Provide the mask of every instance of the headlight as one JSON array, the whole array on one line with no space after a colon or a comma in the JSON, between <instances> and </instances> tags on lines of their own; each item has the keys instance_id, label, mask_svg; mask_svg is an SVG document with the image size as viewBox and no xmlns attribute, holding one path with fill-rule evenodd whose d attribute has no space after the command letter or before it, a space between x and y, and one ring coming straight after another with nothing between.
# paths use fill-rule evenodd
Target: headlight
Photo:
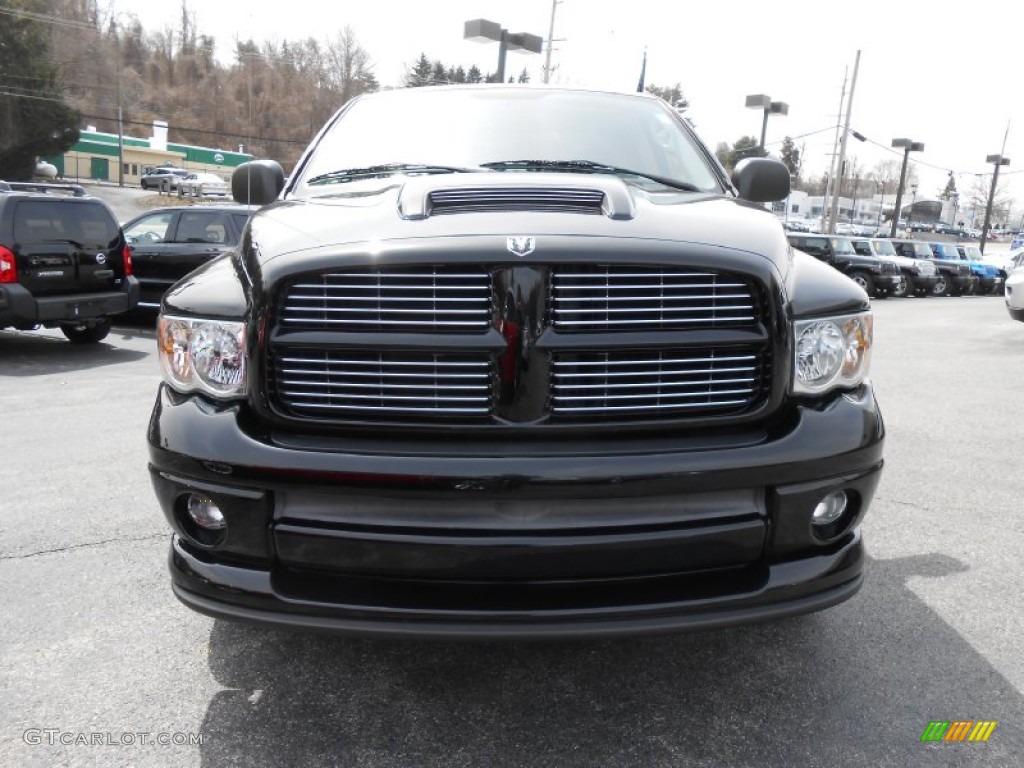
<instances>
[{"instance_id":1,"label":"headlight","mask_svg":"<svg viewBox=\"0 0 1024 768\"><path fill-rule=\"evenodd\" d=\"M241 322L175 317L160 315L157 332L158 351L165 378L172 387L181 392L202 392L219 398L237 398L246 396L245 343L245 326Z\"/></svg>"},{"instance_id":2,"label":"headlight","mask_svg":"<svg viewBox=\"0 0 1024 768\"><path fill-rule=\"evenodd\" d=\"M867 375L870 362L873 322L871 313L858 314L794 322L794 369L793 390L794 394L820 394L833 388L853 387L861 383Z\"/></svg>"}]
</instances>

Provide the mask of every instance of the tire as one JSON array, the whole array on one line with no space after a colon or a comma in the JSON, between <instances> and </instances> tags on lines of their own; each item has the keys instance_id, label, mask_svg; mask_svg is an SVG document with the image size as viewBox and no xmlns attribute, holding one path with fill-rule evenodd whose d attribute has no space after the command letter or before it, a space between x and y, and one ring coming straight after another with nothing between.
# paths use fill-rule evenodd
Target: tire
<instances>
[{"instance_id":1,"label":"tire","mask_svg":"<svg viewBox=\"0 0 1024 768\"><path fill-rule=\"evenodd\" d=\"M876 291L873 279L868 273L858 271L850 274L850 278L864 289L870 297L876 296Z\"/></svg>"},{"instance_id":2,"label":"tire","mask_svg":"<svg viewBox=\"0 0 1024 768\"><path fill-rule=\"evenodd\" d=\"M939 278L932 288L932 296L943 296L948 295L948 281L945 275L940 273L938 277Z\"/></svg>"},{"instance_id":3,"label":"tire","mask_svg":"<svg viewBox=\"0 0 1024 768\"><path fill-rule=\"evenodd\" d=\"M112 328L112 320L108 318L103 318L88 324L61 324L61 331L72 344L94 344L104 339Z\"/></svg>"}]
</instances>

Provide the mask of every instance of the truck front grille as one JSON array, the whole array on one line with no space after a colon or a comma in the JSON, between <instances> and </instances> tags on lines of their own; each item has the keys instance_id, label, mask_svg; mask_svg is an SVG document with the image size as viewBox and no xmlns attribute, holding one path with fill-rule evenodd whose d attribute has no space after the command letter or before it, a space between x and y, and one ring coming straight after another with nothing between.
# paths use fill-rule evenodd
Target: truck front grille
<instances>
[{"instance_id":1,"label":"truck front grille","mask_svg":"<svg viewBox=\"0 0 1024 768\"><path fill-rule=\"evenodd\" d=\"M492 363L487 355L445 354L304 349L296 348L272 357L271 364L273 389L282 406L292 415L330 418L368 417L374 420L441 417L459 419L487 418L491 408Z\"/></svg>"},{"instance_id":2,"label":"truck front grille","mask_svg":"<svg viewBox=\"0 0 1024 768\"><path fill-rule=\"evenodd\" d=\"M763 382L761 355L749 348L641 350L557 355L553 361L553 415L575 418L608 417L649 414L662 415L736 411L748 407L760 396Z\"/></svg>"},{"instance_id":3,"label":"truck front grille","mask_svg":"<svg viewBox=\"0 0 1024 768\"><path fill-rule=\"evenodd\" d=\"M481 267L464 267L408 267L392 269L341 271L305 276L290 285L281 308L281 325L286 328L324 328L329 330L430 332L435 331L485 331L492 318L490 274Z\"/></svg>"},{"instance_id":4,"label":"truck front grille","mask_svg":"<svg viewBox=\"0 0 1024 768\"><path fill-rule=\"evenodd\" d=\"M758 309L751 287L747 281L731 275L711 272L618 266L584 266L561 266L554 269L551 280L553 321L555 329L571 331L630 330L660 330L738 327L757 323Z\"/></svg>"},{"instance_id":5,"label":"truck front grille","mask_svg":"<svg viewBox=\"0 0 1024 768\"><path fill-rule=\"evenodd\" d=\"M772 321L766 290L756 277L721 271L619 264L546 265L531 263L457 266L352 267L297 276L281 287L267 342L266 390L271 408L280 417L310 424L414 427L563 425L567 427L682 423L710 419L739 421L765 404L773 392Z\"/></svg>"}]
</instances>

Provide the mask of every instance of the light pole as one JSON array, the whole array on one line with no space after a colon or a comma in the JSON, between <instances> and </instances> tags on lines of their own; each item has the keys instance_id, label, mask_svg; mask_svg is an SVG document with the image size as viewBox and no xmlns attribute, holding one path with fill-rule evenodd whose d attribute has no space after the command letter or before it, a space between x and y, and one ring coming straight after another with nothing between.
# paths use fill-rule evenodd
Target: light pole
<instances>
[{"instance_id":1,"label":"light pole","mask_svg":"<svg viewBox=\"0 0 1024 768\"><path fill-rule=\"evenodd\" d=\"M912 151L923 151L925 145L920 142L915 142L910 139L904 138L892 139L892 147L904 148L904 156L901 168L901 174L895 204L890 236L892 238L896 237L898 222L901 212L901 206L909 154Z\"/></svg>"},{"instance_id":2,"label":"light pole","mask_svg":"<svg viewBox=\"0 0 1024 768\"><path fill-rule=\"evenodd\" d=\"M506 52L509 50L521 50L534 53L541 53L543 48L543 39L539 36L527 33L510 33L498 23L483 19L477 19L464 22L464 39L485 43L490 42L499 42L499 54L497 76L499 82L504 82Z\"/></svg>"},{"instance_id":3,"label":"light pole","mask_svg":"<svg viewBox=\"0 0 1024 768\"><path fill-rule=\"evenodd\" d=\"M957 216L959 196L959 192L953 192L950 194L950 198L952 205L952 216L950 224L954 229L958 229L957 222Z\"/></svg>"},{"instance_id":4,"label":"light pole","mask_svg":"<svg viewBox=\"0 0 1024 768\"><path fill-rule=\"evenodd\" d=\"M876 187L880 196L880 200L878 206L876 226L876 237L881 228L881 224L884 205L884 193L885 185L881 182L876 182Z\"/></svg>"},{"instance_id":5,"label":"light pole","mask_svg":"<svg viewBox=\"0 0 1024 768\"><path fill-rule=\"evenodd\" d=\"M908 220L908 230L913 231L912 224L913 226L914 212L914 206L916 202L916 194L918 186L917 184L911 184L912 198L912 202L910 208L910 212Z\"/></svg>"},{"instance_id":6,"label":"light pole","mask_svg":"<svg viewBox=\"0 0 1024 768\"><path fill-rule=\"evenodd\" d=\"M765 146L766 132L769 114L777 114L784 115L788 114L788 104L780 101L772 101L770 96L762 94L746 96L745 107L763 110L763 117L761 134L759 147L763 151Z\"/></svg>"},{"instance_id":7,"label":"light pole","mask_svg":"<svg viewBox=\"0 0 1024 768\"><path fill-rule=\"evenodd\" d=\"M999 171L999 167L1010 165L1010 159L1000 154L986 156L986 162L994 164L994 169L993 178L987 203L985 217L983 225L979 247L983 254L989 229L994 197L997 186Z\"/></svg>"}]
</instances>

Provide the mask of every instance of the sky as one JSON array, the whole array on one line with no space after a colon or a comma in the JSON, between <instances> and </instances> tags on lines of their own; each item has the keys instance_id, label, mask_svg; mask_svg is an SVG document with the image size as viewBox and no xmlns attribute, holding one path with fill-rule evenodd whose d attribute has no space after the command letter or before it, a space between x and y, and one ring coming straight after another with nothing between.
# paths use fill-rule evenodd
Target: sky
<instances>
[{"instance_id":1,"label":"sky","mask_svg":"<svg viewBox=\"0 0 1024 768\"><path fill-rule=\"evenodd\" d=\"M767 148L776 152L786 134L804 151L803 177L815 177L827 170L834 151L845 77L848 96L857 50L861 50L849 125L869 140L863 143L850 138L846 154L868 170L881 160L902 159L902 151L890 149L892 138L908 138L925 144L924 152L910 154L920 180L918 199L939 195L952 169L960 192L967 194L992 167L984 158L1000 153L1009 123L1004 154L1012 163L999 171L1024 218L1024 137L1024 100L1015 94L1022 64L1012 35L1003 30L1014 29L1012 5L985 0L956 4L863 0L853 3L793 0L772 3L741 0L714 3L679 0L560 0L555 13L552 84L635 92L646 49L646 84L670 86L679 83L691 108L686 112L709 147L747 135L760 136L762 112L744 107L746 94L766 94L789 105L789 115L769 117ZM327 39L348 25L372 59L374 72L382 86L400 87L403 75L421 52L448 65L479 66L483 72L496 70L498 45L463 40L463 22L477 17L495 21L513 32L529 32L547 39L552 12L552 0L290 0L188 0L200 33L214 36L219 59L229 62L235 39L291 40L309 37ZM170 0L100 0L118 14L133 14L152 32L180 25L181 4ZM506 73L527 69L533 82L541 82L545 55L508 53Z\"/></svg>"}]
</instances>

